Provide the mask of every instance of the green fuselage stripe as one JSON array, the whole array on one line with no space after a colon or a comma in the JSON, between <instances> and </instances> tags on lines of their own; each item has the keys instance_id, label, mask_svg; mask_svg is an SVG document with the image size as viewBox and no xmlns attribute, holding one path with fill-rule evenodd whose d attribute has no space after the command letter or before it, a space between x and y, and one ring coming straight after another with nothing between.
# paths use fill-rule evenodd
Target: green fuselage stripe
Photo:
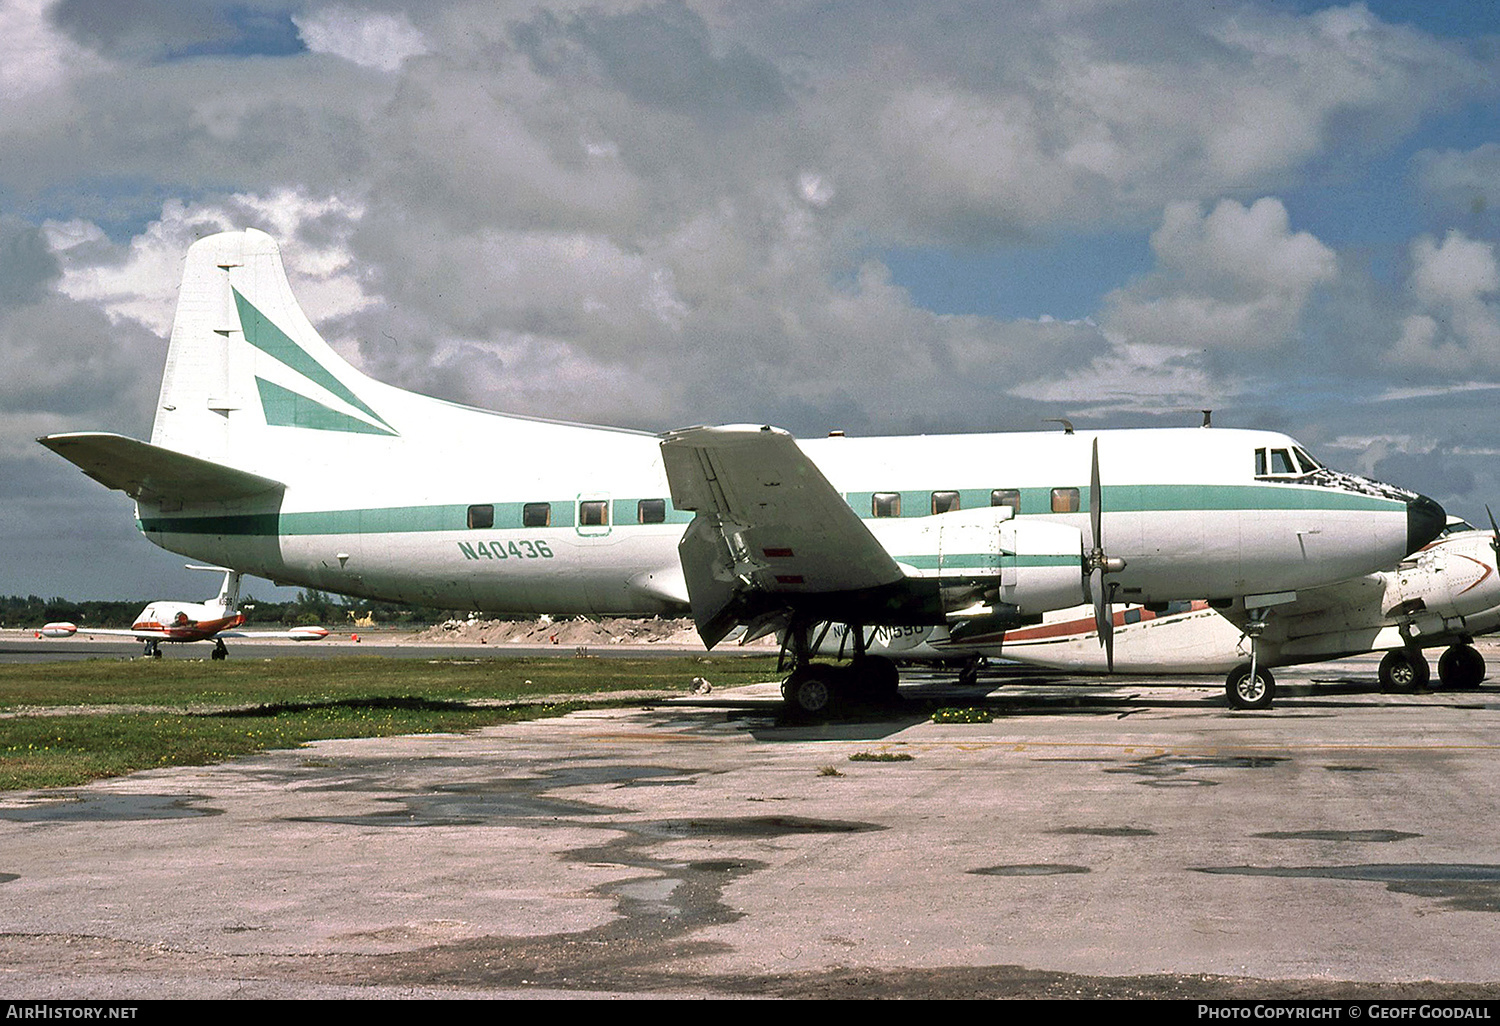
<instances>
[{"instance_id":1,"label":"green fuselage stripe","mask_svg":"<svg viewBox=\"0 0 1500 1026\"><path fill-rule=\"evenodd\" d=\"M330 535L376 533L412 533L467 530L468 505L440 505L207 517L146 516L140 519L142 530L158 533L236 535ZM1406 507L1400 500L1314 487L1259 485L1233 486L1177 485L1144 485L1140 486L1109 486L1104 489L1104 507L1108 512L1255 511L1302 510L1395 512ZM523 502L496 502L491 530L523 529ZM1022 514L1050 514L1050 489L1022 489ZM611 499L613 527L635 526L639 499ZM576 499L551 502L550 528L576 526ZM849 500L863 519L870 520L869 492L850 493ZM666 524L687 524L694 514L676 509L666 501ZM989 491L970 490L961 492L962 502L981 495L988 506ZM908 493L922 498L920 508L926 510L930 492ZM1088 509L1088 488L1082 488L1080 509ZM903 499L903 515L909 506Z\"/></svg>"},{"instance_id":2,"label":"green fuselage stripe","mask_svg":"<svg viewBox=\"0 0 1500 1026\"><path fill-rule=\"evenodd\" d=\"M1110 512L1143 512L1312 509L1335 511L1388 511L1405 504L1398 500L1307 485L1262 483L1250 485L1108 485L1103 488L1103 508ZM847 501L862 519L874 519L874 496L900 495L900 517L904 518L931 516L933 490L904 490L897 493L861 491L847 493ZM1053 514L1054 489L1049 487L1012 489L1021 495L1017 515ZM959 494L959 509L985 508L992 504L991 489L948 489ZM1088 511L1091 490L1085 485L1075 487L1079 497L1078 511Z\"/></svg>"}]
</instances>

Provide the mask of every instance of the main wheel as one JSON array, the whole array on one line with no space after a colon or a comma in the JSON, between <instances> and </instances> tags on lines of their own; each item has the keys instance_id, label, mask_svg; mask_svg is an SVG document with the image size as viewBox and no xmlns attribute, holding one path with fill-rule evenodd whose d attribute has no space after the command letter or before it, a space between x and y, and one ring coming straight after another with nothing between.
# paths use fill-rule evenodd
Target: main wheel
<instances>
[{"instance_id":1,"label":"main wheel","mask_svg":"<svg viewBox=\"0 0 1500 1026\"><path fill-rule=\"evenodd\" d=\"M826 672L827 667L815 667L800 673L794 673L783 685L783 693L789 710L800 716L818 716L827 714L835 702L835 685L832 674Z\"/></svg>"},{"instance_id":2,"label":"main wheel","mask_svg":"<svg viewBox=\"0 0 1500 1026\"><path fill-rule=\"evenodd\" d=\"M1461 644L1452 646L1445 650L1438 662L1438 675L1443 687L1458 689L1476 689L1485 677L1486 667L1482 655L1470 645Z\"/></svg>"},{"instance_id":3,"label":"main wheel","mask_svg":"<svg viewBox=\"0 0 1500 1026\"><path fill-rule=\"evenodd\" d=\"M1274 677L1268 669L1258 665L1252 678L1250 663L1244 663L1232 670L1226 679L1226 694L1231 707L1239 709L1264 709L1272 706L1275 690Z\"/></svg>"},{"instance_id":4,"label":"main wheel","mask_svg":"<svg viewBox=\"0 0 1500 1026\"><path fill-rule=\"evenodd\" d=\"M893 660L882 656L867 656L853 663L852 670L860 693L878 703L889 704L899 700L899 670Z\"/></svg>"},{"instance_id":5,"label":"main wheel","mask_svg":"<svg viewBox=\"0 0 1500 1026\"><path fill-rule=\"evenodd\" d=\"M1430 680L1430 666L1418 650L1409 650L1404 648L1388 651L1380 663L1378 675L1382 690L1407 692L1423 690Z\"/></svg>"}]
</instances>

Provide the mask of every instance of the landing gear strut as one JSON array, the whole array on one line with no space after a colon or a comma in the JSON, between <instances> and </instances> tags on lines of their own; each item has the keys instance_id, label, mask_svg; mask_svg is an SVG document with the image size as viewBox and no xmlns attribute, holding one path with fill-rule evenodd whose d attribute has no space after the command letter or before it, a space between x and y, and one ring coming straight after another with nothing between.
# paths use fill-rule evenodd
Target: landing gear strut
<instances>
[{"instance_id":1,"label":"landing gear strut","mask_svg":"<svg viewBox=\"0 0 1500 1026\"><path fill-rule=\"evenodd\" d=\"M228 655L228 650L221 639L215 639L215 647L210 658L217 661L227 659Z\"/></svg>"},{"instance_id":2,"label":"landing gear strut","mask_svg":"<svg viewBox=\"0 0 1500 1026\"><path fill-rule=\"evenodd\" d=\"M155 639L148 639L144 641L143 657L158 659L162 658L159 641Z\"/></svg>"},{"instance_id":3,"label":"landing gear strut","mask_svg":"<svg viewBox=\"0 0 1500 1026\"><path fill-rule=\"evenodd\" d=\"M812 663L811 654L821 642L829 629L827 624L815 640L812 636L814 624L794 620L787 630L783 644L783 660L790 656L792 667L781 688L788 712L807 718L834 716L853 699L886 704L899 700L899 671L894 662L887 658L868 654L863 625L849 625L847 636L854 638L854 650L850 664L846 666Z\"/></svg>"},{"instance_id":4,"label":"landing gear strut","mask_svg":"<svg viewBox=\"0 0 1500 1026\"><path fill-rule=\"evenodd\" d=\"M1250 643L1251 658L1249 662L1235 667L1226 678L1226 695L1231 708L1246 710L1271 708L1275 693L1275 681L1270 671L1258 665L1258 640L1266 626L1266 609L1246 610L1251 617L1244 629Z\"/></svg>"}]
</instances>

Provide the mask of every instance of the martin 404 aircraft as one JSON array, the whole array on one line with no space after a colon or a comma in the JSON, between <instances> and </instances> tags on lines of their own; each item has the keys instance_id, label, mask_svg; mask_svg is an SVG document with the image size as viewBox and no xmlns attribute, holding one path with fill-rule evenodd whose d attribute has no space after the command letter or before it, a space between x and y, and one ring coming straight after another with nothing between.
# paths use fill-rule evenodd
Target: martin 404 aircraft
<instances>
[{"instance_id":1,"label":"martin 404 aircraft","mask_svg":"<svg viewBox=\"0 0 1500 1026\"><path fill-rule=\"evenodd\" d=\"M1369 652L1385 652L1377 673L1383 691L1420 690L1430 682L1430 668L1422 649L1442 647L1437 676L1445 689L1477 688L1486 675L1485 661L1472 644L1474 637L1500 631L1500 530L1481 531L1454 517L1442 536L1394 568L1331 585L1303 590L1296 599L1262 612L1257 637L1242 605L1216 610L1205 601L1175 603L1153 609L1131 606L1115 611L1113 670L1136 674L1228 674L1224 687L1230 704L1237 708L1267 708L1272 704L1276 684L1270 668L1336 659ZM1081 607L1047 613L1041 624L956 641L943 626L873 629L866 641L867 651L908 661L965 661L959 679L974 682L978 660L993 658L1066 671L1103 673L1110 669L1091 610ZM844 630L833 628L819 647L825 653L849 644ZM1251 677L1251 654L1257 656L1255 677Z\"/></svg>"},{"instance_id":2,"label":"martin 404 aircraft","mask_svg":"<svg viewBox=\"0 0 1500 1026\"><path fill-rule=\"evenodd\" d=\"M1389 566L1435 537L1445 522L1439 504L1414 493L1324 468L1286 435L1259 431L1180 429L798 440L771 426L698 427L657 435L498 414L414 394L371 379L348 364L321 338L294 299L274 241L249 229L203 238L189 250L150 443L92 431L39 439L97 481L134 497L140 530L165 549L283 582L370 598L510 613L646 615L690 610L707 646L743 625L751 637L782 630L794 665L783 689L793 707L815 713L850 690L894 691L895 667L858 649L849 668L814 664L809 636L820 620L855 625L943 624L959 634L1033 622L1045 611L1088 602L1107 626L1113 601L1160 602L1209 596L1255 609L1279 596Z\"/></svg>"},{"instance_id":3,"label":"martin 404 aircraft","mask_svg":"<svg viewBox=\"0 0 1500 1026\"><path fill-rule=\"evenodd\" d=\"M138 616L130 629L83 629L82 634L131 637L144 642L144 655L160 659L162 642L178 643L208 641L215 643L211 658L218 661L227 658L228 651L223 638L287 639L297 641L317 641L328 636L329 630L318 626L297 627L289 631L242 631L238 629L247 619L238 609L241 574L221 567L189 565L188 569L224 572L224 578L218 597L206 602L196 603L171 600L158 600L146 606ZM69 622L52 622L41 629L42 637L53 638L70 637L81 632L77 625Z\"/></svg>"}]
</instances>

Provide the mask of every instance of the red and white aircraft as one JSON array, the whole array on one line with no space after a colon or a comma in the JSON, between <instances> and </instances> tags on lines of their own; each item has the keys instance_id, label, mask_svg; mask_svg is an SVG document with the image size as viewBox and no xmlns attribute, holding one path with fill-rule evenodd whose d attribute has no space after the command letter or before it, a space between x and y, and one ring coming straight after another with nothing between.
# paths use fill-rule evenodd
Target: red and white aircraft
<instances>
[{"instance_id":1,"label":"red and white aircraft","mask_svg":"<svg viewBox=\"0 0 1500 1026\"><path fill-rule=\"evenodd\" d=\"M144 642L146 657L161 658L161 642L187 642L212 641L215 647L210 658L220 661L229 655L222 639L247 637L301 641L318 641L328 636L329 630L319 626L296 627L289 631L236 631L248 619L238 609L241 573L220 567L188 565L188 569L222 572L225 576L217 598L201 603L161 600L148 604L137 617L130 629L83 629L82 634L133 637ZM80 628L71 622L53 622L45 625L40 632L41 636L51 638L70 637L80 632Z\"/></svg>"}]
</instances>

